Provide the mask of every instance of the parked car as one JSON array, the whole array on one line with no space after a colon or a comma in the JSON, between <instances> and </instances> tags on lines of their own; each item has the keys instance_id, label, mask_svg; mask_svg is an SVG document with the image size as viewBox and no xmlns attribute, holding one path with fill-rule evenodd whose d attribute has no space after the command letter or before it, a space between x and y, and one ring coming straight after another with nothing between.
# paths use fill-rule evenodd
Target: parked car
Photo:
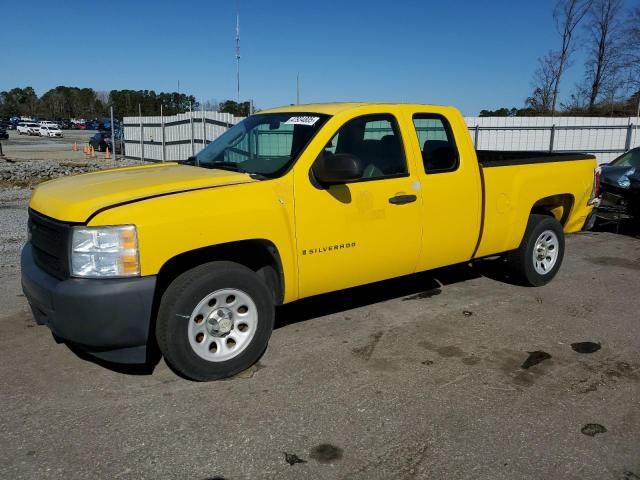
<instances>
[{"instance_id":1,"label":"parked car","mask_svg":"<svg viewBox=\"0 0 640 480\"><path fill-rule=\"evenodd\" d=\"M41 120L43 121L38 122L41 127L44 126L53 128L58 129L60 129L60 125L56 122L45 120Z\"/></svg>"},{"instance_id":2,"label":"parked car","mask_svg":"<svg viewBox=\"0 0 640 480\"><path fill-rule=\"evenodd\" d=\"M125 168L64 178L36 186L29 203L29 239L22 252L22 286L37 323L50 327L58 340L77 345L93 356L122 363L143 363L156 341L167 363L183 375L199 381L232 376L253 365L265 351L274 323L275 305L329 292L495 255L504 255L515 277L525 284L540 287L553 279L560 268L565 251L564 234L579 231L593 206L596 164L595 156L571 153L475 151L464 119L455 108L426 105L354 104L298 105L263 111L236 124L187 162ZM287 139L288 152L268 136L256 134L267 129Z\"/></svg>"},{"instance_id":3,"label":"parked car","mask_svg":"<svg viewBox=\"0 0 640 480\"><path fill-rule=\"evenodd\" d=\"M600 204L597 210L597 214L605 217L609 214L621 214L640 220L640 146L621 155L609 163L601 166L600 181Z\"/></svg>"},{"instance_id":4,"label":"parked car","mask_svg":"<svg viewBox=\"0 0 640 480\"><path fill-rule=\"evenodd\" d=\"M40 135L40 124L33 122L20 122L17 126L17 131L19 135Z\"/></svg>"},{"instance_id":5,"label":"parked car","mask_svg":"<svg viewBox=\"0 0 640 480\"><path fill-rule=\"evenodd\" d=\"M113 142L111 136L111 131L102 131L97 133L89 139L89 143L95 150L101 152L105 152L108 145L110 151L114 152ZM116 153L121 153L122 151L123 141L121 133L118 131L115 132L116 140Z\"/></svg>"},{"instance_id":6,"label":"parked car","mask_svg":"<svg viewBox=\"0 0 640 480\"><path fill-rule=\"evenodd\" d=\"M62 137L63 135L62 130L56 126L52 126L47 124L48 125L41 125L39 128L39 135L43 137Z\"/></svg>"},{"instance_id":7,"label":"parked car","mask_svg":"<svg viewBox=\"0 0 640 480\"><path fill-rule=\"evenodd\" d=\"M89 121L85 123L85 128L88 130L98 130L100 125L101 124L97 121L93 120L94 121Z\"/></svg>"}]
</instances>

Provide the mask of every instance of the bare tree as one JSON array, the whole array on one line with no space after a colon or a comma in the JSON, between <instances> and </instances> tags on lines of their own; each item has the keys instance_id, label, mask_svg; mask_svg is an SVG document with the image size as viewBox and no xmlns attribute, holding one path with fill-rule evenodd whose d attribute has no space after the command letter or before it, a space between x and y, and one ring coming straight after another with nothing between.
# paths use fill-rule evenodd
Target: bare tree
<instances>
[{"instance_id":1,"label":"bare tree","mask_svg":"<svg viewBox=\"0 0 640 480\"><path fill-rule=\"evenodd\" d=\"M561 46L559 51L553 55L554 59L553 69L554 73L553 85L551 97L551 114L555 113L557 104L561 79L566 69L570 64L570 58L574 50L574 31L591 8L592 0L557 0L553 15L556 25L557 30L561 37Z\"/></svg>"},{"instance_id":2,"label":"bare tree","mask_svg":"<svg viewBox=\"0 0 640 480\"><path fill-rule=\"evenodd\" d=\"M219 102L215 99L210 99L203 102L204 110L209 111L218 112L219 110Z\"/></svg>"},{"instance_id":3,"label":"bare tree","mask_svg":"<svg viewBox=\"0 0 640 480\"><path fill-rule=\"evenodd\" d=\"M589 98L588 90L582 85L576 83L574 91L565 102L561 103L561 107L563 114L571 116L572 115L581 116L586 111Z\"/></svg>"},{"instance_id":4,"label":"bare tree","mask_svg":"<svg viewBox=\"0 0 640 480\"><path fill-rule=\"evenodd\" d=\"M99 90L95 92L96 94L96 99L103 103L104 105L108 105L109 103L109 91L108 91Z\"/></svg>"},{"instance_id":5,"label":"bare tree","mask_svg":"<svg viewBox=\"0 0 640 480\"><path fill-rule=\"evenodd\" d=\"M585 77L589 88L589 108L593 109L600 97L606 90L609 95L618 87L617 82L621 64L621 54L620 41L623 36L623 24L621 20L623 12L623 0L594 0L589 16L588 28L590 33L588 57L585 65L586 69Z\"/></svg>"},{"instance_id":6,"label":"bare tree","mask_svg":"<svg viewBox=\"0 0 640 480\"><path fill-rule=\"evenodd\" d=\"M539 64L538 67L534 73L532 85L533 85L533 95L525 100L525 105L540 114L545 114L552 111L554 87L556 83L557 76L558 54L550 50L546 55L538 60Z\"/></svg>"},{"instance_id":7,"label":"bare tree","mask_svg":"<svg viewBox=\"0 0 640 480\"><path fill-rule=\"evenodd\" d=\"M625 27L624 46L625 44L623 63L626 67L628 74L628 85L633 92L640 90L640 7L636 7L629 14Z\"/></svg>"}]
</instances>

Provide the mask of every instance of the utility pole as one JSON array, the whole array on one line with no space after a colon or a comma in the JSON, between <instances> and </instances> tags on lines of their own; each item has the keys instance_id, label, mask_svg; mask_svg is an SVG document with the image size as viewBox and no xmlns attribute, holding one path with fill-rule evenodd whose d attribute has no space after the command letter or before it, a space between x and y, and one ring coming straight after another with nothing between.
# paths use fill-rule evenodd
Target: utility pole
<instances>
[{"instance_id":1,"label":"utility pole","mask_svg":"<svg viewBox=\"0 0 640 480\"><path fill-rule=\"evenodd\" d=\"M237 103L240 104L240 32L239 9L239 0L236 0L236 35L235 39L236 47L236 55L237 77Z\"/></svg>"},{"instance_id":2,"label":"utility pole","mask_svg":"<svg viewBox=\"0 0 640 480\"><path fill-rule=\"evenodd\" d=\"M117 156L116 152L117 148L116 146L117 144L117 140L115 135L114 114L113 105L112 107L111 105L110 110L111 133L113 160L115 161L117 160ZM123 137L121 131L119 136ZM124 152L121 153L124 155Z\"/></svg>"},{"instance_id":3,"label":"utility pole","mask_svg":"<svg viewBox=\"0 0 640 480\"><path fill-rule=\"evenodd\" d=\"M140 157L141 161L144 161L144 130L142 117L141 110L141 104L138 104L139 115L140 137Z\"/></svg>"}]
</instances>

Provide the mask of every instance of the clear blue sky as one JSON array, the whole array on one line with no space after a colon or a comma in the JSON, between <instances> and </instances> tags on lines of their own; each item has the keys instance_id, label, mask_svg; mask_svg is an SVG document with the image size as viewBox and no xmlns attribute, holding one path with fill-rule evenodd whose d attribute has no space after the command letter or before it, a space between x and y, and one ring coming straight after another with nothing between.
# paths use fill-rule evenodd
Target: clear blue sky
<instances>
[{"instance_id":1,"label":"clear blue sky","mask_svg":"<svg viewBox=\"0 0 640 480\"><path fill-rule=\"evenodd\" d=\"M481 108L521 106L531 89L531 77L538 57L559 44L552 17L553 0L438 1L432 0L315 0L240 0L241 42L241 98L253 98L257 107L264 108L295 102L296 73L300 73L302 102L362 100L453 104L469 115L477 114ZM235 98L235 0L129 0L94 2L66 0L10 1L2 2L0 33L0 90L31 85L39 95L57 85L89 87L99 90L123 89L178 90L195 95L200 100ZM578 58L564 80L563 91L566 95L582 73L582 60Z\"/></svg>"}]
</instances>

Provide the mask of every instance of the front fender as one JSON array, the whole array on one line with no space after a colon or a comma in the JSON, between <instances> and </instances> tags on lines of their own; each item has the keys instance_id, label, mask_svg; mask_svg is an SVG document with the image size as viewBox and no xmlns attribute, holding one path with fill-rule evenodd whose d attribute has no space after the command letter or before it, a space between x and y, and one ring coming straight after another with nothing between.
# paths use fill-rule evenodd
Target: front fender
<instances>
[{"instance_id":1,"label":"front fender","mask_svg":"<svg viewBox=\"0 0 640 480\"><path fill-rule=\"evenodd\" d=\"M280 255L285 284L284 303L297 299L297 258L295 252L293 188L287 177L277 179L236 185L222 186L162 196L115 206L97 214L90 221L89 226L131 224L137 227L142 275L156 275L167 261L185 252L211 246L245 240L265 239L273 243Z\"/></svg>"}]
</instances>

